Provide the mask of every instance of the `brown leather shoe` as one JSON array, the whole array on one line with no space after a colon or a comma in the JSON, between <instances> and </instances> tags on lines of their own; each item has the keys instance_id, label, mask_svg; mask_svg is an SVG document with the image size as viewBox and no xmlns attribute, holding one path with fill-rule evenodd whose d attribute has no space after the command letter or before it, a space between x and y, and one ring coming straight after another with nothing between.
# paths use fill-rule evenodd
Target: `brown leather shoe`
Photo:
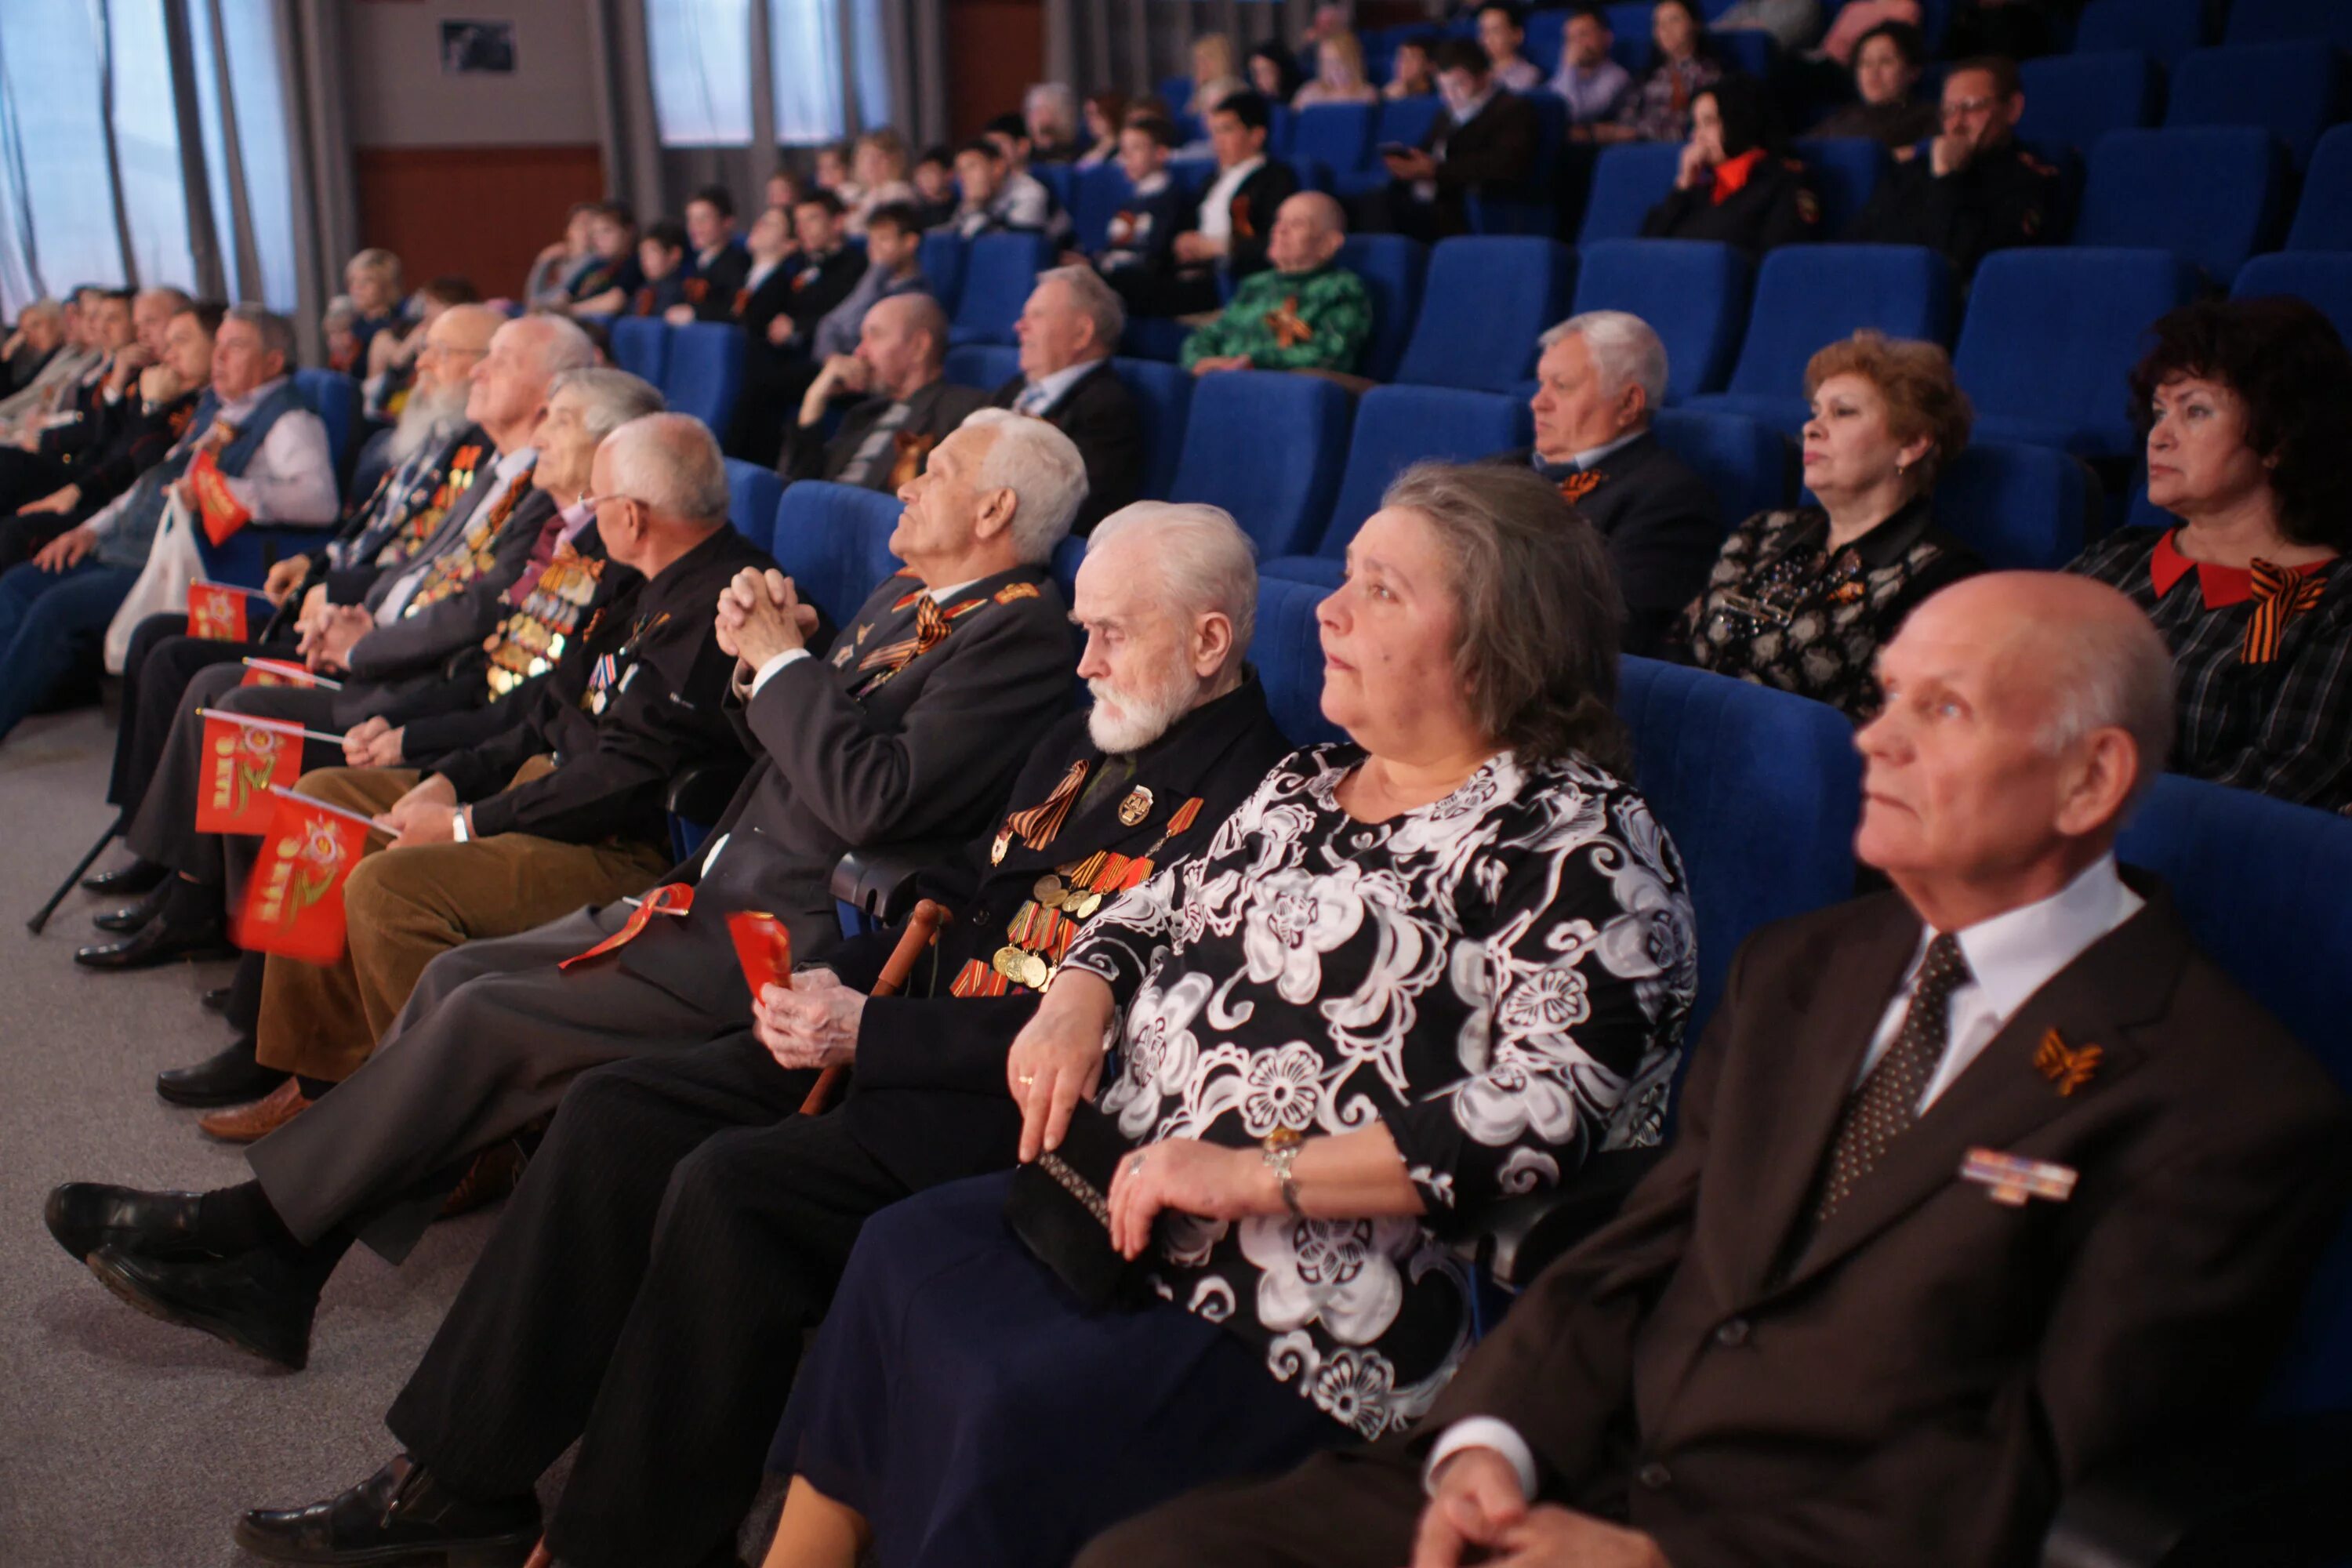
<instances>
[{"instance_id":1,"label":"brown leather shoe","mask_svg":"<svg viewBox=\"0 0 2352 1568\"><path fill-rule=\"evenodd\" d=\"M266 1098L250 1104L218 1111L199 1120L199 1130L217 1140L234 1143L255 1142L285 1124L311 1103L302 1093L298 1078L289 1077Z\"/></svg>"},{"instance_id":2,"label":"brown leather shoe","mask_svg":"<svg viewBox=\"0 0 2352 1568\"><path fill-rule=\"evenodd\" d=\"M440 1212L441 1218L450 1218L467 1214L505 1198L516 1189L526 1163L523 1151L511 1138L482 1152L475 1160L456 1189L452 1191Z\"/></svg>"}]
</instances>

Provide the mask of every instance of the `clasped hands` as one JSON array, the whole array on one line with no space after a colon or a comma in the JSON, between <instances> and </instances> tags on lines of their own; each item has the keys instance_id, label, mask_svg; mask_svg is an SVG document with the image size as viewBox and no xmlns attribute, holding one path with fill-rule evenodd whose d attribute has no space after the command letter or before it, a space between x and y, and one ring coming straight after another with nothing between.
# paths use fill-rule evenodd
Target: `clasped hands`
<instances>
[{"instance_id":1,"label":"clasped hands","mask_svg":"<svg viewBox=\"0 0 2352 1568\"><path fill-rule=\"evenodd\" d=\"M314 673L346 669L351 650L376 626L373 614L362 606L329 604L322 585L307 594L298 622L298 654Z\"/></svg>"},{"instance_id":2,"label":"clasped hands","mask_svg":"<svg viewBox=\"0 0 2352 1568\"><path fill-rule=\"evenodd\" d=\"M1519 1477L1510 1463L1492 1448L1469 1447L1447 1458L1435 1476L1433 1496L1422 1513L1410 1568L1459 1568L1471 1548L1482 1553L1476 1560L1497 1568L1672 1568L1654 1541L1645 1535L1555 1504L1530 1505L1522 1494Z\"/></svg>"},{"instance_id":3,"label":"clasped hands","mask_svg":"<svg viewBox=\"0 0 2352 1568\"><path fill-rule=\"evenodd\" d=\"M385 767L398 764L403 758L404 727L395 727L379 715L364 721L346 732L343 742L347 766L355 767Z\"/></svg>"},{"instance_id":4,"label":"clasped hands","mask_svg":"<svg viewBox=\"0 0 2352 1568\"><path fill-rule=\"evenodd\" d=\"M454 824L464 808L457 805L455 786L445 777L436 773L423 780L374 819L378 826L394 835L391 849L455 842Z\"/></svg>"},{"instance_id":5,"label":"clasped hands","mask_svg":"<svg viewBox=\"0 0 2352 1568\"><path fill-rule=\"evenodd\" d=\"M722 651L738 658L742 668L740 679L748 681L768 662L782 654L806 647L807 638L819 626L816 609L799 601L793 582L779 570L746 567L722 589L716 605L715 639Z\"/></svg>"}]
</instances>

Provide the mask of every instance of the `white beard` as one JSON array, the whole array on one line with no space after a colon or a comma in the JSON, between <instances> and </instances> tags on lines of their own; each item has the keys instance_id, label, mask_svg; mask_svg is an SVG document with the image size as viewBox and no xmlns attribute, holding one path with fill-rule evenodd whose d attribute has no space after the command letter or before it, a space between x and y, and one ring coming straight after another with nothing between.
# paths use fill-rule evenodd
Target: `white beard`
<instances>
[{"instance_id":1,"label":"white beard","mask_svg":"<svg viewBox=\"0 0 2352 1568\"><path fill-rule=\"evenodd\" d=\"M452 388L436 388L432 392L411 391L390 440L390 461L396 466L431 441L446 437L463 419L467 388L462 386Z\"/></svg>"},{"instance_id":2,"label":"white beard","mask_svg":"<svg viewBox=\"0 0 2352 1568\"><path fill-rule=\"evenodd\" d=\"M1089 681L1089 692L1096 701L1088 719L1088 733L1094 744L1107 754L1124 754L1139 751L1157 742L1195 703L1202 684L1188 674L1163 694L1125 692L1102 680Z\"/></svg>"}]
</instances>

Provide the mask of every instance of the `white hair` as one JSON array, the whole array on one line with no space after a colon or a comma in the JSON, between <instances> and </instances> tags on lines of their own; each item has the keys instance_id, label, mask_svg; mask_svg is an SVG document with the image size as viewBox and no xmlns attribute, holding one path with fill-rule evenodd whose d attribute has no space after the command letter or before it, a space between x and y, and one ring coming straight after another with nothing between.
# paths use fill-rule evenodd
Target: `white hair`
<instances>
[{"instance_id":1,"label":"white hair","mask_svg":"<svg viewBox=\"0 0 2352 1568\"><path fill-rule=\"evenodd\" d=\"M1069 84L1056 81L1034 84L1025 92L1024 98L1024 118L1030 117L1039 104L1049 105L1055 112L1056 122L1065 132L1077 130L1078 109L1076 93Z\"/></svg>"},{"instance_id":2,"label":"white hair","mask_svg":"<svg viewBox=\"0 0 2352 1568\"><path fill-rule=\"evenodd\" d=\"M505 324L520 329L530 345L524 352L536 353L540 373L550 380L567 371L589 368L597 363L594 342L578 324L566 317L547 313L531 313Z\"/></svg>"},{"instance_id":3,"label":"white hair","mask_svg":"<svg viewBox=\"0 0 2352 1568\"><path fill-rule=\"evenodd\" d=\"M608 367L591 366L560 373L549 384L549 398L564 392L573 393L581 405L583 426L593 439L600 441L624 425L667 409L666 400L658 389L633 374Z\"/></svg>"},{"instance_id":4,"label":"white hair","mask_svg":"<svg viewBox=\"0 0 2352 1568\"><path fill-rule=\"evenodd\" d=\"M965 419L960 428L989 430L994 435L974 480L981 489L1011 489L1016 499L1011 531L1017 559L1024 564L1042 565L1049 562L1058 542L1066 536L1088 488L1083 458L1068 436L1045 420L998 408L978 410Z\"/></svg>"},{"instance_id":5,"label":"white hair","mask_svg":"<svg viewBox=\"0 0 2352 1568\"><path fill-rule=\"evenodd\" d=\"M1089 557L1115 539L1139 533L1150 536L1150 560L1163 576L1160 600L1183 617L1212 611L1223 614L1232 625L1234 659L1244 656L1252 639L1259 584L1254 544L1227 510L1209 504L1138 501L1113 513L1097 524L1087 541Z\"/></svg>"},{"instance_id":6,"label":"white hair","mask_svg":"<svg viewBox=\"0 0 2352 1568\"><path fill-rule=\"evenodd\" d=\"M1036 276L1035 288L1058 281L1069 289L1076 307L1092 321L1095 330L1095 345L1103 356L1116 353L1126 324L1126 309L1120 297L1092 266L1075 265L1046 269Z\"/></svg>"},{"instance_id":7,"label":"white hair","mask_svg":"<svg viewBox=\"0 0 2352 1568\"><path fill-rule=\"evenodd\" d=\"M2162 637L2145 617L2091 616L2038 626L2037 654L2051 693L2051 711L2037 738L2047 754L2063 752L2100 729L2117 728L2128 734L2138 756L2135 780L2123 809L2126 816L2153 786L2171 753L2176 721L2176 670L2169 650Z\"/></svg>"},{"instance_id":8,"label":"white hair","mask_svg":"<svg viewBox=\"0 0 2352 1568\"><path fill-rule=\"evenodd\" d=\"M707 426L691 416L661 412L636 418L618 426L604 441L613 494L638 501L653 513L701 523L726 522L731 498L720 447Z\"/></svg>"},{"instance_id":9,"label":"white hair","mask_svg":"<svg viewBox=\"0 0 2352 1568\"><path fill-rule=\"evenodd\" d=\"M1584 338L1596 374L1613 396L1629 384L1640 386L1644 395L1644 418L1663 406L1668 378L1668 354L1657 333L1637 315L1619 310L1595 310L1574 315L1546 331L1539 339L1539 349L1548 349L1571 335Z\"/></svg>"}]
</instances>

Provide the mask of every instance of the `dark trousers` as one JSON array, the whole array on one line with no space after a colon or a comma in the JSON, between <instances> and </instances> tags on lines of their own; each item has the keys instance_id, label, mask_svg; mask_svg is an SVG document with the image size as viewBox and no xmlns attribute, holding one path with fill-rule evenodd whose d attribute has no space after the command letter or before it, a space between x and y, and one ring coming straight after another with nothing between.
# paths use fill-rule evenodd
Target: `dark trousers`
<instances>
[{"instance_id":1,"label":"dark trousers","mask_svg":"<svg viewBox=\"0 0 2352 1568\"><path fill-rule=\"evenodd\" d=\"M135 629L125 662L117 745L107 800L120 809L126 823L137 814L148 783L158 771L173 721L191 679L203 669L266 653L262 644L210 640L186 637L184 615L163 614L148 617Z\"/></svg>"},{"instance_id":2,"label":"dark trousers","mask_svg":"<svg viewBox=\"0 0 2352 1568\"><path fill-rule=\"evenodd\" d=\"M463 1493L488 1498L524 1494L577 1436L582 1449L547 1535L551 1552L577 1568L687 1568L737 1532L759 1487L767 1442L785 1405L803 1334L823 1314L864 1220L907 1191L844 1131L840 1117L795 1114L813 1075L783 1070L747 1032L689 1049L601 1067L574 1082L501 1222L387 1422L406 1450Z\"/></svg>"},{"instance_id":3,"label":"dark trousers","mask_svg":"<svg viewBox=\"0 0 2352 1568\"><path fill-rule=\"evenodd\" d=\"M29 452L15 447L0 447L0 514L16 512L26 504L45 498L71 482L72 473L58 458L38 452Z\"/></svg>"},{"instance_id":4,"label":"dark trousers","mask_svg":"<svg viewBox=\"0 0 2352 1568\"><path fill-rule=\"evenodd\" d=\"M1211 270L1159 271L1145 268L1117 269L1107 277L1130 313L1149 317L1172 317L1216 311L1221 305L1215 273Z\"/></svg>"},{"instance_id":5,"label":"dark trousers","mask_svg":"<svg viewBox=\"0 0 2352 1568\"><path fill-rule=\"evenodd\" d=\"M21 513L0 517L0 574L31 560L43 547L84 519L79 509L68 513Z\"/></svg>"},{"instance_id":6,"label":"dark trousers","mask_svg":"<svg viewBox=\"0 0 2352 1568\"><path fill-rule=\"evenodd\" d=\"M1095 1539L1077 1557L1073 1568L1390 1568L1409 1559L1425 1499L1414 1454L1401 1438L1371 1447L1318 1455L1287 1474L1267 1480L1207 1487L1135 1516Z\"/></svg>"},{"instance_id":7,"label":"dark trousers","mask_svg":"<svg viewBox=\"0 0 2352 1568\"><path fill-rule=\"evenodd\" d=\"M27 563L0 575L0 738L4 738L23 718L37 710L79 674L96 675L106 630L139 576L139 569L101 564L93 555L61 572L52 573Z\"/></svg>"},{"instance_id":8,"label":"dark trousers","mask_svg":"<svg viewBox=\"0 0 2352 1568\"><path fill-rule=\"evenodd\" d=\"M196 668L186 683L141 804L131 815L125 843L142 858L169 867L197 882L224 889L232 901L242 894L244 879L261 842L257 837L199 833L194 827L194 808L203 760L203 720L197 710L210 708L291 722L330 733L340 730L332 717L334 693L320 689L240 686L243 672L232 664ZM307 739L303 743L303 772L342 763L341 747Z\"/></svg>"}]
</instances>

